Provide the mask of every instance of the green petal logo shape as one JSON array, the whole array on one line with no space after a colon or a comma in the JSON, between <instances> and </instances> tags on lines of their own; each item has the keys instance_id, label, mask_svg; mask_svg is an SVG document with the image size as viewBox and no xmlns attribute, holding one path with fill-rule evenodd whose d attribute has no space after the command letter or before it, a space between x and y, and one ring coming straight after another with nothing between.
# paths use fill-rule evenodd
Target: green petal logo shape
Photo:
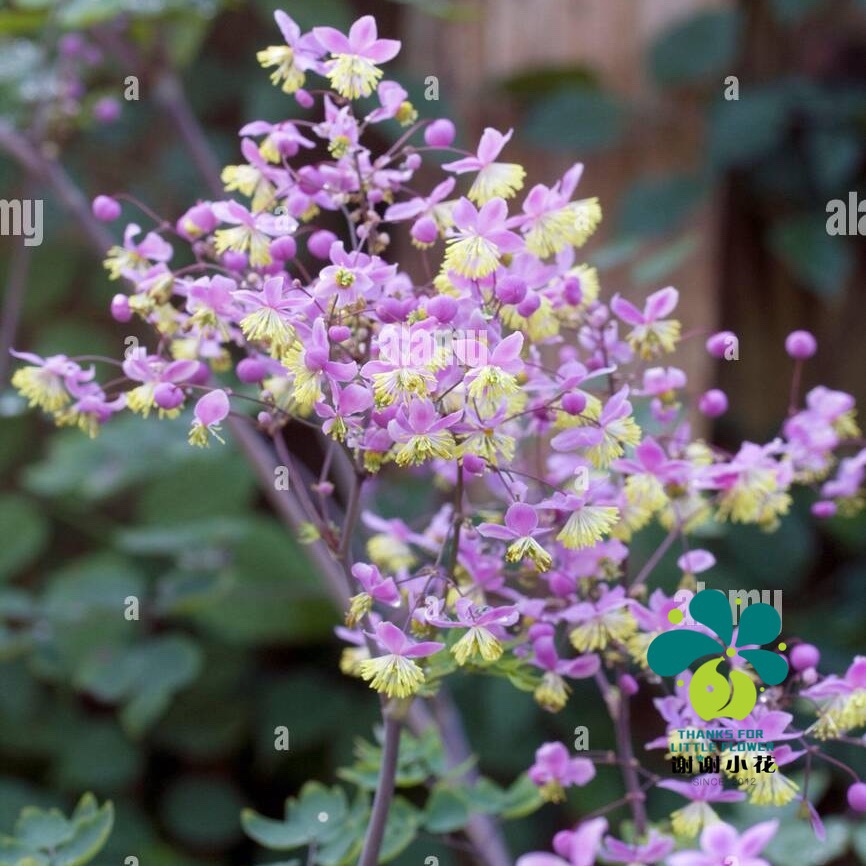
<instances>
[{"instance_id":1,"label":"green petal logo shape","mask_svg":"<svg viewBox=\"0 0 866 866\"><path fill-rule=\"evenodd\" d=\"M688 668L696 661L706 656L715 656L701 665L693 674L689 689L689 702L699 717L706 721L721 718L743 719L751 712L757 701L757 691L751 678L740 670L730 669L727 676L717 671L725 656L734 656L735 650L729 646L733 636L730 608L726 596L717 590L703 590L694 596L689 606L689 612L693 619L711 629L719 638L718 642L704 633L685 628L663 632L652 641L647 652L648 665L658 676L675 676ZM738 646L760 646L776 639L781 631L781 617L771 605L758 603L749 606L741 614L737 640ZM740 649L738 654L751 665L763 682L773 686L780 683L788 676L788 664L785 658L772 651L761 649ZM681 613L675 610L668 616L675 623L674 615Z\"/></svg>"}]
</instances>

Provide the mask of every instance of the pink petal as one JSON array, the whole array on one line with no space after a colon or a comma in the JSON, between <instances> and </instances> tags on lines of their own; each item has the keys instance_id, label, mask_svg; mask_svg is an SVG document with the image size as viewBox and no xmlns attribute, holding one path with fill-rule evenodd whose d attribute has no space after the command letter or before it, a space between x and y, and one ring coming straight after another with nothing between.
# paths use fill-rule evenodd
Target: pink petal
<instances>
[{"instance_id":1,"label":"pink petal","mask_svg":"<svg viewBox=\"0 0 866 866\"><path fill-rule=\"evenodd\" d=\"M753 857L758 855L770 841L774 837L779 825L779 821L775 819L760 823L750 828L743 833L740 842L740 855L746 857Z\"/></svg>"},{"instance_id":2,"label":"pink petal","mask_svg":"<svg viewBox=\"0 0 866 866\"><path fill-rule=\"evenodd\" d=\"M332 27L314 27L312 32L316 40L328 51L333 54L347 54L352 53L352 48L349 40L344 34Z\"/></svg>"},{"instance_id":3,"label":"pink petal","mask_svg":"<svg viewBox=\"0 0 866 866\"><path fill-rule=\"evenodd\" d=\"M506 526L511 529L520 537L528 536L538 527L538 515L533 507L525 503L518 502L510 506L506 512L505 519Z\"/></svg>"},{"instance_id":4,"label":"pink petal","mask_svg":"<svg viewBox=\"0 0 866 866\"><path fill-rule=\"evenodd\" d=\"M198 400L194 410L195 417L205 427L221 422L230 412L230 403L227 394L222 389L216 389Z\"/></svg>"},{"instance_id":5,"label":"pink petal","mask_svg":"<svg viewBox=\"0 0 866 866\"><path fill-rule=\"evenodd\" d=\"M610 306L615 315L625 322L632 325L642 325L645 321L644 315L632 304L617 294L612 298Z\"/></svg>"},{"instance_id":6,"label":"pink petal","mask_svg":"<svg viewBox=\"0 0 866 866\"><path fill-rule=\"evenodd\" d=\"M372 15L365 15L354 22L351 26L348 37L350 45L355 52L360 53L365 49L372 45L376 40L378 35L376 21Z\"/></svg>"},{"instance_id":7,"label":"pink petal","mask_svg":"<svg viewBox=\"0 0 866 866\"><path fill-rule=\"evenodd\" d=\"M648 297L645 306L645 315L647 320L651 321L655 321L663 318L673 311L677 304L679 295L677 290L672 287L667 287L652 294Z\"/></svg>"},{"instance_id":8,"label":"pink petal","mask_svg":"<svg viewBox=\"0 0 866 866\"><path fill-rule=\"evenodd\" d=\"M292 46L300 36L300 29L296 22L287 14L281 10L277 10L274 14L275 20L287 44Z\"/></svg>"},{"instance_id":9,"label":"pink petal","mask_svg":"<svg viewBox=\"0 0 866 866\"><path fill-rule=\"evenodd\" d=\"M503 148L513 135L513 130L509 130L505 135L493 128L487 127L482 135L477 152L477 156L482 163L487 164L492 163L500 153Z\"/></svg>"}]
</instances>

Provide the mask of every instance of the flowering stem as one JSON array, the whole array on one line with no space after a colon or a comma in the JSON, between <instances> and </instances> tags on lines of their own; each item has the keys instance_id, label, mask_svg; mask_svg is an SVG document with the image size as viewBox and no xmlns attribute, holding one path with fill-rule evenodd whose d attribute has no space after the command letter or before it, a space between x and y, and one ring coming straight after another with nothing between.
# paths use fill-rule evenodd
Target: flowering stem
<instances>
[{"instance_id":1,"label":"flowering stem","mask_svg":"<svg viewBox=\"0 0 866 866\"><path fill-rule=\"evenodd\" d=\"M680 526L675 526L668 534L640 571L631 586L630 591L633 594L648 578L680 533Z\"/></svg>"},{"instance_id":2,"label":"flowering stem","mask_svg":"<svg viewBox=\"0 0 866 866\"><path fill-rule=\"evenodd\" d=\"M389 809L393 796L396 775L401 727L400 721L386 711L383 700L384 734L382 760L367 833L358 866L377 866L379 859L379 853L384 835Z\"/></svg>"}]
</instances>

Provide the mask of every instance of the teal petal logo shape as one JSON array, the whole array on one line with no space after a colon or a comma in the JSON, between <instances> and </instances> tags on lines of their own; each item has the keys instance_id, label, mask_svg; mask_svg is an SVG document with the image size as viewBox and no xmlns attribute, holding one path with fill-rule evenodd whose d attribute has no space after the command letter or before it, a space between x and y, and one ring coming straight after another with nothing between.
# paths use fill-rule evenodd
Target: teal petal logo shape
<instances>
[{"instance_id":1,"label":"teal petal logo shape","mask_svg":"<svg viewBox=\"0 0 866 866\"><path fill-rule=\"evenodd\" d=\"M704 633L685 628L663 632L652 641L647 652L648 665L658 676L675 676L687 669L696 661L707 656L716 656L700 666L693 674L689 689L689 700L697 715L705 721L721 718L743 719L751 712L757 701L757 691L751 677L739 670L731 668L726 676L717 671L725 656L733 656L736 651L730 645L734 633L729 604L724 594L714 590L703 590L694 596L689 606L689 612L692 618L713 631L719 637L718 641ZM747 607L741 614L737 638L737 646L759 646L770 643L780 635L781 619L777 611L770 605L758 603ZM743 649L737 653L751 665L762 681L769 685L780 684L788 676L788 661L782 656L766 649Z\"/></svg>"}]
</instances>

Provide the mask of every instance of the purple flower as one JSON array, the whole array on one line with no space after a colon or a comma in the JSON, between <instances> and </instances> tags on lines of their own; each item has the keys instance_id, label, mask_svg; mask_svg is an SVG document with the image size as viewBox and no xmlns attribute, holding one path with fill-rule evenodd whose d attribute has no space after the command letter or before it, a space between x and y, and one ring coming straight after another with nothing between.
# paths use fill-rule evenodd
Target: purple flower
<instances>
[{"instance_id":1,"label":"purple flower","mask_svg":"<svg viewBox=\"0 0 866 866\"><path fill-rule=\"evenodd\" d=\"M580 824L572 831L562 831L556 834L553 841L553 847L558 856L543 852L536 852L524 855L519 858L514 866L594 866L598 854L602 838L609 828L606 818L598 817Z\"/></svg>"},{"instance_id":2,"label":"purple flower","mask_svg":"<svg viewBox=\"0 0 866 866\"><path fill-rule=\"evenodd\" d=\"M469 198L482 205L497 197L509 198L522 188L525 171L519 164L496 162L497 157L513 135L513 129L504 134L488 126L483 133L475 156L471 156L443 165L443 169L458 174L469 172L478 172L468 194Z\"/></svg>"},{"instance_id":3,"label":"purple flower","mask_svg":"<svg viewBox=\"0 0 866 866\"><path fill-rule=\"evenodd\" d=\"M730 866L734 863L738 866L770 866L768 861L758 856L775 834L779 825L778 820L770 820L751 827L742 834L738 834L734 827L724 822L718 822L704 828L700 838L700 850L690 850L677 852L670 855L668 861L669 866Z\"/></svg>"},{"instance_id":4,"label":"purple flower","mask_svg":"<svg viewBox=\"0 0 866 866\"><path fill-rule=\"evenodd\" d=\"M495 197L486 202L479 211L467 198L461 198L454 207L452 214L455 230L453 236L448 238L444 265L448 269L468 278L482 278L494 272L499 265L502 253L514 253L523 246L520 237L506 228L507 206L503 198Z\"/></svg>"},{"instance_id":5,"label":"purple flower","mask_svg":"<svg viewBox=\"0 0 866 866\"><path fill-rule=\"evenodd\" d=\"M387 429L393 440L400 445L395 458L398 465L420 464L432 458L451 459L455 452L455 444L453 436L449 430L460 418L462 413L458 411L441 417L430 400L422 399L399 407L395 417L388 422Z\"/></svg>"},{"instance_id":6,"label":"purple flower","mask_svg":"<svg viewBox=\"0 0 866 866\"><path fill-rule=\"evenodd\" d=\"M326 65L326 73L333 87L340 95L352 100L370 96L383 73L377 66L394 58L400 50L401 43L396 40L378 39L377 26L374 16L366 15L354 22L347 36L333 27L315 27L312 32L317 40L334 58Z\"/></svg>"},{"instance_id":7,"label":"purple flower","mask_svg":"<svg viewBox=\"0 0 866 866\"><path fill-rule=\"evenodd\" d=\"M224 441L220 435L219 423L229 415L230 409L230 403L226 392L220 389L215 389L198 400L194 409L194 420L189 433L189 443L201 447L206 447L208 443L208 434L213 435L216 439L224 444Z\"/></svg>"},{"instance_id":8,"label":"purple flower","mask_svg":"<svg viewBox=\"0 0 866 866\"><path fill-rule=\"evenodd\" d=\"M538 528L538 514L533 506L518 501L509 507L505 515L505 525L482 523L477 527L477 531L486 537L510 541L505 557L507 562L518 562L527 557L535 564L539 571L545 571L550 567L552 560L551 556L535 539L539 536L551 532L550 528Z\"/></svg>"},{"instance_id":9,"label":"purple flower","mask_svg":"<svg viewBox=\"0 0 866 866\"><path fill-rule=\"evenodd\" d=\"M652 828L645 843L639 845L626 843L611 836L604 837L604 846L601 853L602 858L615 863L625 863L631 866L647 866L658 862L667 856L674 848L674 840L669 837L662 835Z\"/></svg>"},{"instance_id":10,"label":"purple flower","mask_svg":"<svg viewBox=\"0 0 866 866\"><path fill-rule=\"evenodd\" d=\"M424 682L424 673L414 660L432 655L442 649L444 644L437 642L425 642L415 643L391 622L380 622L374 628L374 633L369 635L381 649L385 650L385 655L361 661L359 671L364 680L369 681L372 688L390 697L405 698L416 692Z\"/></svg>"},{"instance_id":11,"label":"purple flower","mask_svg":"<svg viewBox=\"0 0 866 866\"><path fill-rule=\"evenodd\" d=\"M572 786L585 786L596 776L595 766L590 759L581 757L571 757L565 745L560 742L547 742L536 750L534 764L528 769L528 775L532 782L540 787L542 797L549 802L559 802L565 799L565 789Z\"/></svg>"}]
</instances>

